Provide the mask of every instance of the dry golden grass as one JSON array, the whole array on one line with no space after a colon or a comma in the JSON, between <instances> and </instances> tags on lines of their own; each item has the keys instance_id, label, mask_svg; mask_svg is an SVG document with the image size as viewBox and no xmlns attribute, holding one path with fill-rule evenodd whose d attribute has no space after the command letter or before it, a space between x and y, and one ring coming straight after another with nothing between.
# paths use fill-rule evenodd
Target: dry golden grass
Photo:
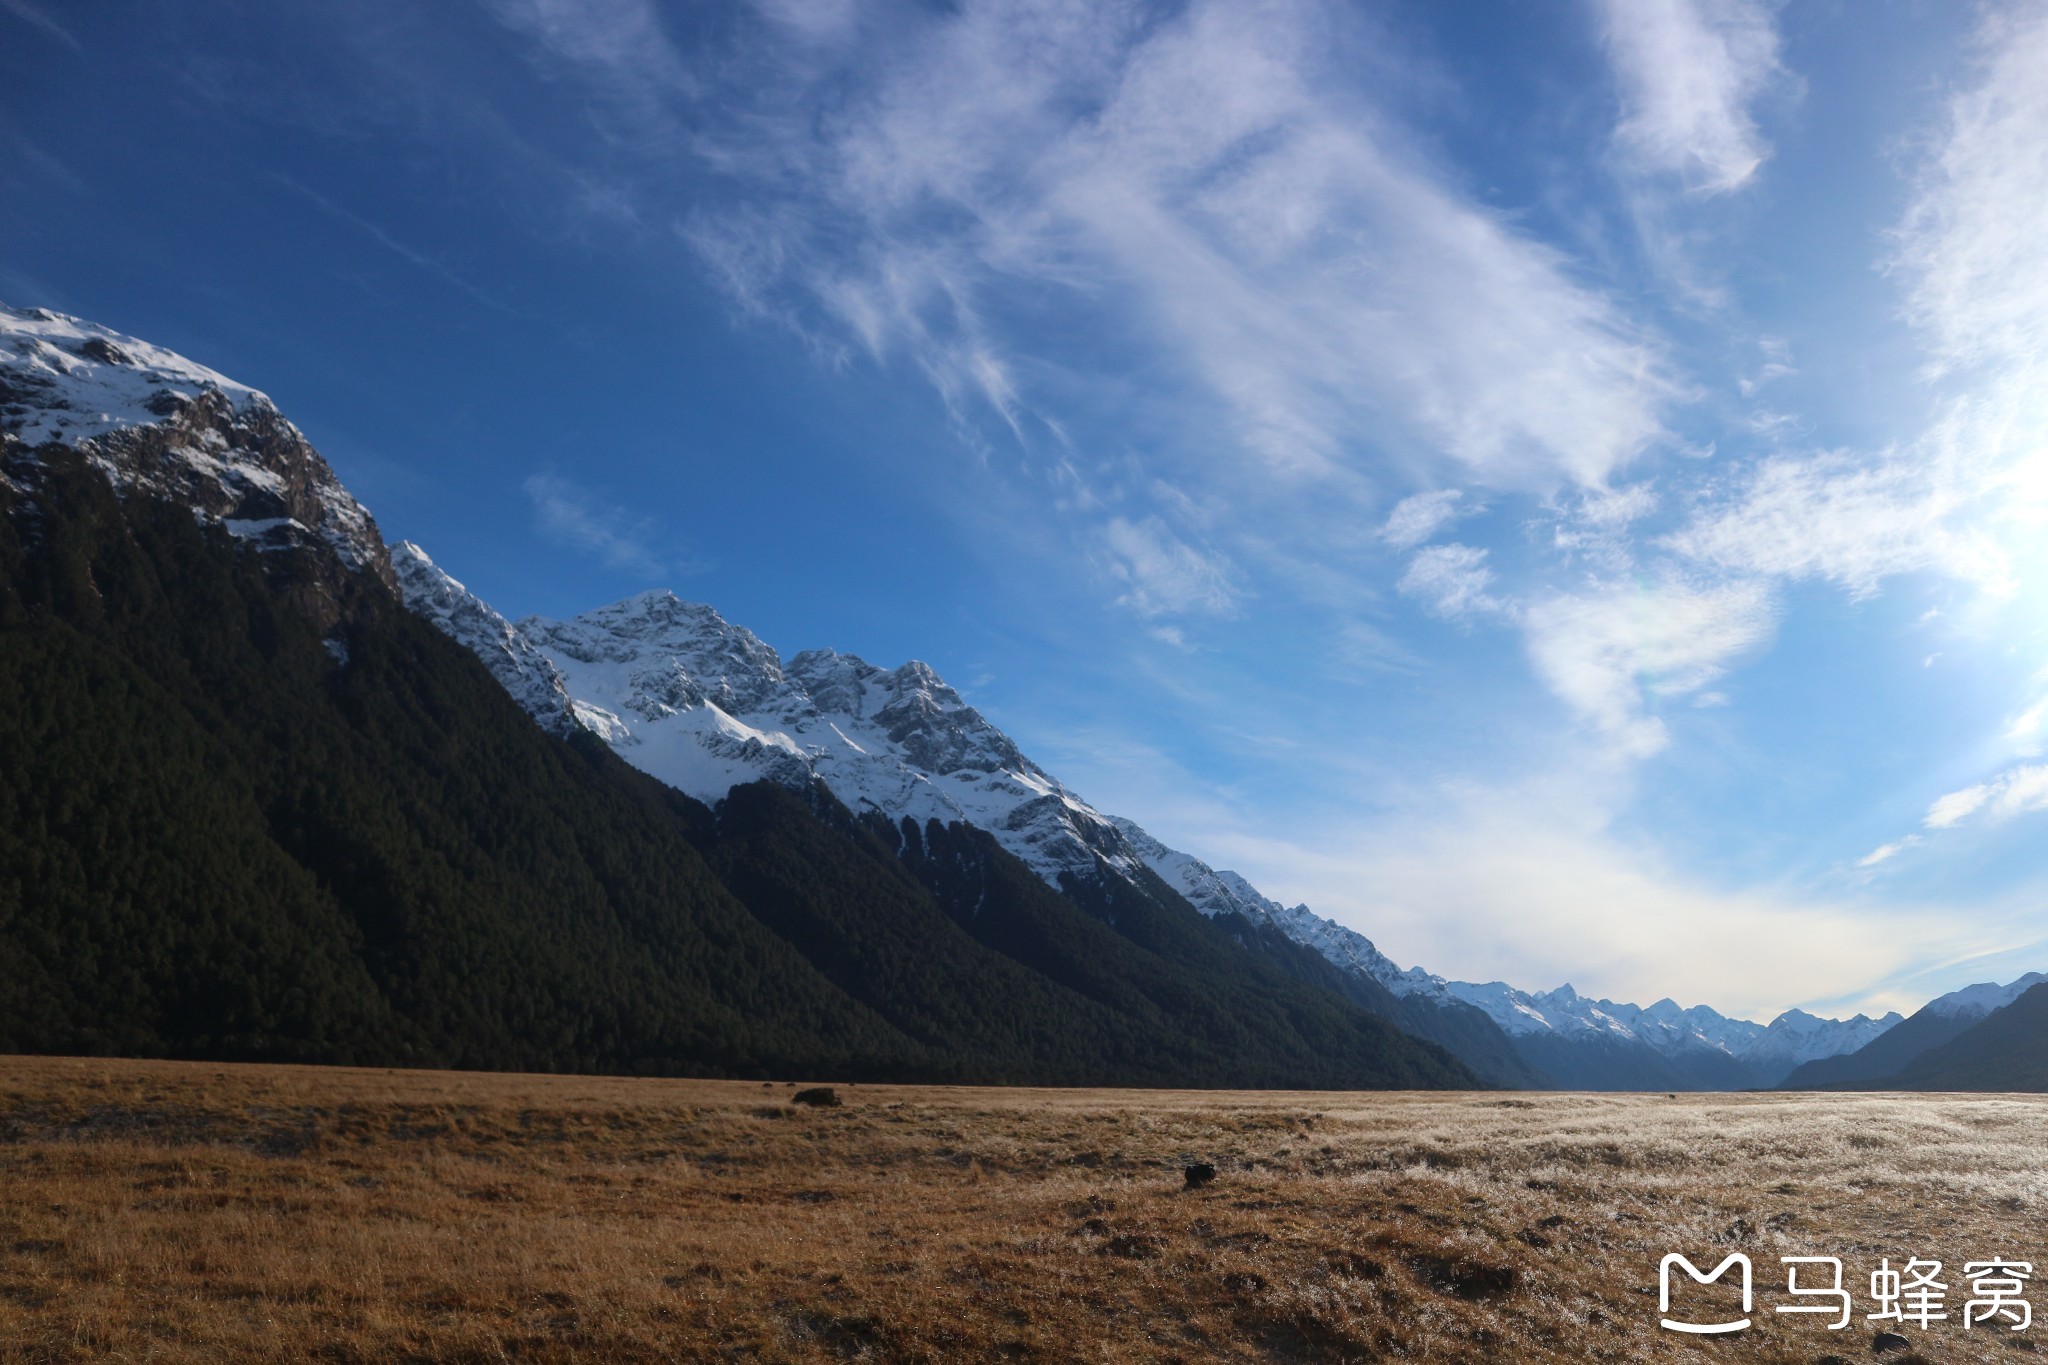
<instances>
[{"instance_id":1,"label":"dry golden grass","mask_svg":"<svg viewBox=\"0 0 2048 1365\"><path fill-rule=\"evenodd\" d=\"M1212 1360L1609 1361L1870 1359L1871 1327L1829 1333L1811 1319L1776 1318L1782 1254L1840 1254L1855 1288L1878 1257L1939 1256L1958 1289L1962 1261L2000 1255L2048 1262L2046 1102L2034 1098L1297 1094L841 1087L841 1109L796 1108L784 1085L0 1058L0 1361L462 1360ZM1689 1341L1657 1328L1656 1263L1671 1250L1707 1263L1736 1248L1757 1259L1757 1327L1740 1339ZM1913 1336L1930 1361L2034 1359L2026 1334L1963 1329L1959 1319ZM1209 1188L1184 1191L1180 1168L1201 1158L1221 1169Z\"/></svg>"}]
</instances>

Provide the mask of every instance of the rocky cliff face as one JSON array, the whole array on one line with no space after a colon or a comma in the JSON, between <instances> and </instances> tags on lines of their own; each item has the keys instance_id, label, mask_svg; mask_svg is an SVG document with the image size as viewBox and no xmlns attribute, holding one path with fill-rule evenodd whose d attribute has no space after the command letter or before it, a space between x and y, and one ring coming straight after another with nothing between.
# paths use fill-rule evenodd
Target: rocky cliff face
<instances>
[{"instance_id":1,"label":"rocky cliff face","mask_svg":"<svg viewBox=\"0 0 2048 1365\"><path fill-rule=\"evenodd\" d=\"M386 549L370 513L349 494L317 451L262 393L138 339L47 310L0 307L0 475L33 503L44 450L73 448L105 473L118 491L180 502L259 553L278 554L318 546L334 553L294 557L285 588L313 615L339 618L353 574L368 573L395 591L396 582Z\"/></svg>"}]
</instances>

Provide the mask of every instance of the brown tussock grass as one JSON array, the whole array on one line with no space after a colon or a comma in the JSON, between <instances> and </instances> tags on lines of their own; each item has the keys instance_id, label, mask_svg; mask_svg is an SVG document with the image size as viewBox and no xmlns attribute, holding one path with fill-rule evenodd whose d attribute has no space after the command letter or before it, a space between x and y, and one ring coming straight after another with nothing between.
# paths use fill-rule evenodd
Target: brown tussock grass
<instances>
[{"instance_id":1,"label":"brown tussock grass","mask_svg":"<svg viewBox=\"0 0 2048 1365\"><path fill-rule=\"evenodd\" d=\"M1444 1095L840 1087L841 1108L794 1107L787 1085L0 1057L0 1362L761 1360L1044 1361L1765 1361L1868 1358L1872 1330L1777 1317L1779 1255L1840 1254L1858 1298L1877 1257L1934 1256L1949 1264L1953 1323L1911 1336L1931 1361L2033 1360L2032 1335L1961 1329L1961 1263L1997 1255L2048 1263L2046 1102L2036 1097ZM1714 1259L1739 1248L1758 1263L1758 1326L1739 1340L1685 1341L1657 1328L1656 1266L1667 1251ZM1180 1169L1194 1159L1219 1167L1213 1185L1184 1191Z\"/></svg>"}]
</instances>

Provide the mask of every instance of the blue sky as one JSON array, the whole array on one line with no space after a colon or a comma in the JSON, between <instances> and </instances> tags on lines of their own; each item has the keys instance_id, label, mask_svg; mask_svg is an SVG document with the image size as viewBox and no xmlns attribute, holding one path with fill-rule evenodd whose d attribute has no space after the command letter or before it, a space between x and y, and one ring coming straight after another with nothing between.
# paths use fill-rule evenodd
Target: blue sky
<instances>
[{"instance_id":1,"label":"blue sky","mask_svg":"<svg viewBox=\"0 0 2048 1365\"><path fill-rule=\"evenodd\" d=\"M0 0L0 299L76 313L167 345L273 394L396 538L413 538L507 614L569 614L654 585L709 602L785 651L827 644L885 663L924 657L1088 800L1442 974L1767 1015L1782 1007L1914 1006L1938 990L2043 966L2048 815L2048 461L2041 362L2048 339L2048 6L1819 0L1587 0L1574 4L1063 3L657 5L637 0L71 6Z\"/></svg>"}]
</instances>

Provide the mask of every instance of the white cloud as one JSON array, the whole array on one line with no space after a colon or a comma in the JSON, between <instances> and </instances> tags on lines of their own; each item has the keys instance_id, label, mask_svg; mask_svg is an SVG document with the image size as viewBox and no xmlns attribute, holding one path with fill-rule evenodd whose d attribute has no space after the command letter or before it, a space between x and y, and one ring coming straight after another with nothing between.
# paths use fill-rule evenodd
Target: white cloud
<instances>
[{"instance_id":1,"label":"white cloud","mask_svg":"<svg viewBox=\"0 0 2048 1365\"><path fill-rule=\"evenodd\" d=\"M1996 597L2009 597L2048 571L2038 547L2048 526L2048 396L2040 376L2048 357L2048 254L2040 250L2041 223L2048 220L2048 33L2048 6L2036 3L1988 9L1977 39L1980 56L1975 81L1950 99L1926 159L1912 175L1912 202L1895 234L1890 266L1904 284L1906 312L1927 342L1930 374L1950 381L1924 434L1884 452L1781 455L1759 463L1716 496L1703 500L1690 523L1662 543L1697 564L1736 574L1830 581L1855 596L1873 595L1890 576L1923 572L1939 574ZM1790 363L1783 351L1769 351L1759 384Z\"/></svg>"},{"instance_id":2,"label":"white cloud","mask_svg":"<svg viewBox=\"0 0 2048 1365\"><path fill-rule=\"evenodd\" d=\"M1665 546L1695 561L1738 574L1827 579L1858 597L1874 593L1884 577L1932 569L1998 591L2008 578L2003 555L1990 537L1967 523L1978 492L1952 461L1924 447L1909 454L1891 453L1869 460L1838 451L1810 457L1769 459L1750 472L1733 498L1709 506L1689 525L1665 539Z\"/></svg>"},{"instance_id":3,"label":"white cloud","mask_svg":"<svg viewBox=\"0 0 2048 1365\"><path fill-rule=\"evenodd\" d=\"M1191 547L1156 517L1135 522L1119 517L1111 519L1100 531L1108 573L1124 587L1119 602L1147 617L1168 614L1226 614L1234 608L1239 596L1226 563ZM1177 645L1183 642L1176 630L1168 641Z\"/></svg>"},{"instance_id":4,"label":"white cloud","mask_svg":"<svg viewBox=\"0 0 2048 1365\"><path fill-rule=\"evenodd\" d=\"M1643 483L1619 488L1585 490L1575 499L1567 500L1558 511L1551 538L1552 545L1568 562L1579 561L1589 570L1605 577L1619 577L1633 572L1635 561L1634 523L1650 515L1660 505L1658 496L1651 484Z\"/></svg>"},{"instance_id":5,"label":"white cloud","mask_svg":"<svg viewBox=\"0 0 2048 1365\"><path fill-rule=\"evenodd\" d=\"M2020 814L2048 808L2048 765L2020 765L2006 771L1990 781L1945 794L1930 805L1922 823L1929 829L1948 829L1979 815L2002 821Z\"/></svg>"},{"instance_id":6,"label":"white cloud","mask_svg":"<svg viewBox=\"0 0 2048 1365\"><path fill-rule=\"evenodd\" d=\"M1768 384L1799 373L1792 363L1790 344L1784 338L1764 337L1759 339L1758 346L1764 357L1764 362L1754 374L1738 379L1738 388L1743 397L1751 397Z\"/></svg>"},{"instance_id":7,"label":"white cloud","mask_svg":"<svg viewBox=\"0 0 2048 1365\"><path fill-rule=\"evenodd\" d=\"M571 64L586 80L594 80L600 94L617 108L618 127L606 130L674 133L678 126L669 110L671 97L694 89L697 83L674 45L669 41L658 10L649 0L484 0L501 23L528 36L547 58Z\"/></svg>"},{"instance_id":8,"label":"white cloud","mask_svg":"<svg viewBox=\"0 0 2048 1365\"><path fill-rule=\"evenodd\" d=\"M1583 594L1557 596L1528 607L1522 619L1534 669L1553 692L1598 729L1616 754L1644 758L1665 748L1669 737L1663 721L1647 713L1651 698L1686 696L1713 682L1736 656L1768 639L1773 623L1773 605L1767 589L1751 581L1701 587L1670 581Z\"/></svg>"},{"instance_id":9,"label":"white cloud","mask_svg":"<svg viewBox=\"0 0 2048 1365\"><path fill-rule=\"evenodd\" d=\"M1639 484L1622 488L1588 490L1580 500L1576 512L1577 518L1588 525L1602 529L1624 527L1654 511L1658 503L1657 495L1649 484Z\"/></svg>"},{"instance_id":10,"label":"white cloud","mask_svg":"<svg viewBox=\"0 0 2048 1365\"><path fill-rule=\"evenodd\" d=\"M1398 550L1410 549L1430 539L1443 526L1480 509L1463 504L1463 492L1457 489L1445 489L1416 494L1403 499L1390 512L1379 533L1382 540Z\"/></svg>"},{"instance_id":11,"label":"white cloud","mask_svg":"<svg viewBox=\"0 0 2048 1365\"><path fill-rule=\"evenodd\" d=\"M1598 0L1606 42L1622 96L1622 116L1616 131L1617 142L1630 163L1646 171L1676 177L1689 190L1710 195L1732 190L1747 182L1770 153L1750 113L1751 103L1781 75L1773 7L1755 0Z\"/></svg>"},{"instance_id":12,"label":"white cloud","mask_svg":"<svg viewBox=\"0 0 2048 1365\"><path fill-rule=\"evenodd\" d=\"M0 0L0 10L4 10L26 24L39 30L77 52L82 52L83 48L71 33L27 0Z\"/></svg>"},{"instance_id":13,"label":"white cloud","mask_svg":"<svg viewBox=\"0 0 2048 1365\"><path fill-rule=\"evenodd\" d=\"M1054 291L1062 307L1114 302L1114 332L1146 349L1138 362L1193 382L1198 425L1223 412L1241 456L1265 474L1316 475L1351 461L1355 444L1390 435L1498 485L1599 482L1661 434L1659 411L1674 393L1657 348L1608 298L1574 280L1566 260L1431 176L1377 109L1359 103L1356 68L1333 59L1333 36L1354 22L1339 6L1202 2L1163 20L1139 6L983 2L827 58L776 51L785 79L768 97L722 111L703 153L732 177L733 201L700 209L687 232L737 298L778 317L841 331L874 356L907 355L954 401L979 395L1010 416L1036 399L1013 376L1046 360L1003 310L1019 289Z\"/></svg>"},{"instance_id":14,"label":"white cloud","mask_svg":"<svg viewBox=\"0 0 2048 1365\"><path fill-rule=\"evenodd\" d=\"M1908 314L1928 336L1936 370L1987 362L2033 364L2048 345L2048 253L2041 250L2041 225L2048 220L2048 58L2048 8L2036 2L1989 9L1980 35L1981 80L1950 101L1941 146L1917 178L1914 201L1901 226L1893 265L1908 277Z\"/></svg>"},{"instance_id":15,"label":"white cloud","mask_svg":"<svg viewBox=\"0 0 2048 1365\"><path fill-rule=\"evenodd\" d=\"M1857 861L1856 867L1866 869L1873 868L1888 861L1904 850L1921 842L1918 836L1908 835L1898 840L1881 845Z\"/></svg>"},{"instance_id":16,"label":"white cloud","mask_svg":"<svg viewBox=\"0 0 2048 1365\"><path fill-rule=\"evenodd\" d=\"M659 531L651 519L633 514L570 479L549 473L531 475L522 486L534 508L539 530L551 539L585 552L612 568L654 580L690 573L698 566L656 549Z\"/></svg>"},{"instance_id":17,"label":"white cloud","mask_svg":"<svg viewBox=\"0 0 2048 1365\"><path fill-rule=\"evenodd\" d=\"M1960 929L1948 916L1709 884L1666 864L1648 849L1626 843L1604 827L1616 795L1569 778L1453 793L1373 825L1262 835L1254 818L1194 817L1185 830L1152 830L1218 866L1235 867L1270 896L1308 905L1364 933L1399 963L1470 981L1506 980L1532 990L1570 982L1583 993L1643 1003L1666 996L1764 1020L1789 1006L1861 996L1877 981L1964 950L2011 942L2009 924Z\"/></svg>"},{"instance_id":18,"label":"white cloud","mask_svg":"<svg viewBox=\"0 0 2048 1365\"><path fill-rule=\"evenodd\" d=\"M2022 753L2032 754L2038 750L2043 721L2048 718L2048 699L2035 702L2018 715L2007 728L2004 738L2014 743Z\"/></svg>"},{"instance_id":19,"label":"white cloud","mask_svg":"<svg viewBox=\"0 0 2048 1365\"><path fill-rule=\"evenodd\" d=\"M1486 566L1487 550L1459 544L1428 546L1414 555L1398 585L1399 591L1423 602L1433 613L1450 619L1498 609L1499 604L1485 592L1494 576Z\"/></svg>"}]
</instances>

